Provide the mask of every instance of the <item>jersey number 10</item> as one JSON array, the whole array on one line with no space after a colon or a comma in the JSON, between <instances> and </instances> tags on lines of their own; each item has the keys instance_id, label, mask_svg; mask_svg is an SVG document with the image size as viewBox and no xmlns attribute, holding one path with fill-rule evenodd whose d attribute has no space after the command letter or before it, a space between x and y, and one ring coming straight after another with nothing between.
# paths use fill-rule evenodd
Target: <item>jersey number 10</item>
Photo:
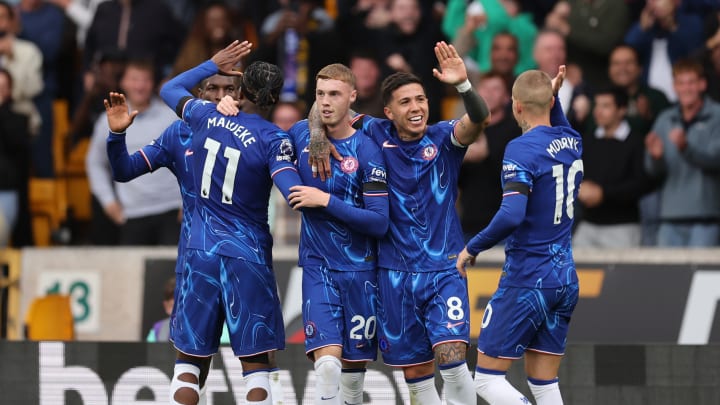
<instances>
[{"instance_id":1,"label":"jersey number 10","mask_svg":"<svg viewBox=\"0 0 720 405\"><path fill-rule=\"evenodd\" d=\"M578 173L583 173L583 161L579 159L573 162L569 168L567 175L567 194L565 194L565 188L564 184L565 180L563 163L552 166L553 171L552 173L556 183L556 195L554 217L554 224L561 224L562 216L563 200L565 203L567 216L572 220L574 217L574 199L576 184L575 180Z\"/></svg>"}]
</instances>

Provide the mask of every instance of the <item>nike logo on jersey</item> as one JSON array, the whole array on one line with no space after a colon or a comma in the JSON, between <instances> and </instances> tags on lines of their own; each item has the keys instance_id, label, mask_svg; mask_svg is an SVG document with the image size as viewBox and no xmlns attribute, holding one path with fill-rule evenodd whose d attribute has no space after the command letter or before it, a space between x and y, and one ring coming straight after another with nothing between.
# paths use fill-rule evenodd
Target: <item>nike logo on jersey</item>
<instances>
[{"instance_id":1,"label":"nike logo on jersey","mask_svg":"<svg viewBox=\"0 0 720 405\"><path fill-rule=\"evenodd\" d=\"M302 153L308 153L310 152L308 147L305 147L302 151Z\"/></svg>"},{"instance_id":2,"label":"nike logo on jersey","mask_svg":"<svg viewBox=\"0 0 720 405\"><path fill-rule=\"evenodd\" d=\"M387 140L383 142L382 147L385 148L397 148L398 146L399 145L389 143Z\"/></svg>"},{"instance_id":3,"label":"nike logo on jersey","mask_svg":"<svg viewBox=\"0 0 720 405\"><path fill-rule=\"evenodd\" d=\"M185 152L185 156L189 156L193 155L194 152L190 149L187 149Z\"/></svg>"},{"instance_id":4,"label":"nike logo on jersey","mask_svg":"<svg viewBox=\"0 0 720 405\"><path fill-rule=\"evenodd\" d=\"M325 401L326 400L330 400L336 398L336 396L328 397L321 396L321 400Z\"/></svg>"},{"instance_id":5,"label":"nike logo on jersey","mask_svg":"<svg viewBox=\"0 0 720 405\"><path fill-rule=\"evenodd\" d=\"M446 326L447 326L448 329L451 329L461 325L465 323L465 321L460 321L455 323L451 323L448 321Z\"/></svg>"}]
</instances>

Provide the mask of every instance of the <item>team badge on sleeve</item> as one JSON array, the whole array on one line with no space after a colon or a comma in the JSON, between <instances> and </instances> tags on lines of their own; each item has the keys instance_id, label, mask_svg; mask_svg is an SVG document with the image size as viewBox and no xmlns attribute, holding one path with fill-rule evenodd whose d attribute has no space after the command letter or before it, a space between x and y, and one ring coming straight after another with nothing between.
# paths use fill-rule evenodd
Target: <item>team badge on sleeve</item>
<instances>
[{"instance_id":1,"label":"team badge on sleeve","mask_svg":"<svg viewBox=\"0 0 720 405\"><path fill-rule=\"evenodd\" d=\"M279 149L279 153L276 157L276 161L282 161L293 162L295 153L294 154L294 149L291 143L288 139L282 139Z\"/></svg>"}]
</instances>

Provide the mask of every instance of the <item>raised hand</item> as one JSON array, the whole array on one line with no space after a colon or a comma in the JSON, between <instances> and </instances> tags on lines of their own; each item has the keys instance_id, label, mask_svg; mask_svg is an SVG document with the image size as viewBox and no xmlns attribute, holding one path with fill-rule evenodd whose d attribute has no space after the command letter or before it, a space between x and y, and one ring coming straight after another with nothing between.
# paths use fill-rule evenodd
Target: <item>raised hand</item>
<instances>
[{"instance_id":1,"label":"raised hand","mask_svg":"<svg viewBox=\"0 0 720 405\"><path fill-rule=\"evenodd\" d=\"M123 93L109 92L109 99L104 99L103 101L106 111L108 123L110 130L117 133L123 133L130 126L138 114L137 110L130 112L130 113Z\"/></svg>"},{"instance_id":2,"label":"raised hand","mask_svg":"<svg viewBox=\"0 0 720 405\"><path fill-rule=\"evenodd\" d=\"M250 53L253 44L248 41L241 42L236 40L229 45L212 56L212 60L218 67L219 73L232 76L242 76L241 72L233 70L236 65L240 62L241 58Z\"/></svg>"},{"instance_id":3,"label":"raised hand","mask_svg":"<svg viewBox=\"0 0 720 405\"><path fill-rule=\"evenodd\" d=\"M564 65L560 65L558 71L557 75L551 80L553 92L554 96L557 96L566 76L566 66Z\"/></svg>"},{"instance_id":4,"label":"raised hand","mask_svg":"<svg viewBox=\"0 0 720 405\"><path fill-rule=\"evenodd\" d=\"M448 45L446 42L443 41L436 43L434 50L439 64L440 70L433 68L433 75L442 82L453 85L459 84L465 81L468 77L465 65L462 59L453 45Z\"/></svg>"}]
</instances>

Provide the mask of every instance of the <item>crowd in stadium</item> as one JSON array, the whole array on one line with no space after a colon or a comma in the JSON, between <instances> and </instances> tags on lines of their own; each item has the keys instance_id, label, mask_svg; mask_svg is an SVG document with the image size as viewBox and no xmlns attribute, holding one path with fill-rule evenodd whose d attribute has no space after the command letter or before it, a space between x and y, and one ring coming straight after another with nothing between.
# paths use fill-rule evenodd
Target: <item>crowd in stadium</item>
<instances>
[{"instance_id":1,"label":"crowd in stadium","mask_svg":"<svg viewBox=\"0 0 720 405\"><path fill-rule=\"evenodd\" d=\"M102 100L113 90L121 90L141 113L134 127L146 138L134 138L128 147L138 149L159 135L176 117L156 96L159 84L207 59L234 39L249 40L254 46L243 67L258 59L280 65L286 80L272 120L282 127L305 117L315 96L315 75L323 66L337 62L350 66L357 79L356 112L382 117L384 113L379 90L381 79L399 70L420 76L430 101L430 123L464 114L457 92L431 75L436 62L432 49L437 40L452 42L466 62L472 82L491 110L492 120L482 140L469 148L461 174L458 209L468 238L486 226L499 206L502 193L499 177L505 145L521 133L509 110L510 88L516 75L534 67L554 77L560 64L568 64L567 77L559 95L568 120L585 140L585 178L576 204L576 247L677 246L717 246L720 242L720 111L720 5L714 0L621 0L599 1L512 0L287 0L259 1L125 0L13 0L0 2L0 246L34 246L31 179L51 180L67 174L66 162L79 155L92 197L91 215L83 220L66 211L52 235L53 243L108 245L122 244L173 245L177 240L181 204L176 183L165 170L128 184L114 183L103 155L107 128ZM278 197L271 206L271 228L277 245L298 243L299 217ZM68 108L56 109L59 101Z\"/></svg>"}]
</instances>

